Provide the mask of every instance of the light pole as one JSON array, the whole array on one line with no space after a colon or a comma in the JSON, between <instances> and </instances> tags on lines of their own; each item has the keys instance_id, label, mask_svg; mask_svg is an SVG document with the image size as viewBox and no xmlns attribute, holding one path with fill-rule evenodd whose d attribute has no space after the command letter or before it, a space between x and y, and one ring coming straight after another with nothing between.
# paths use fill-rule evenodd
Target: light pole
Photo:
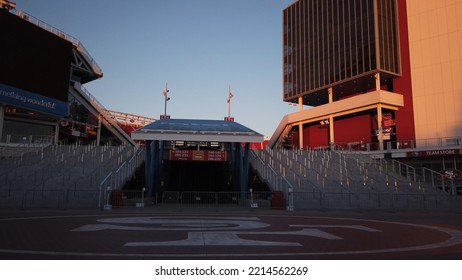
<instances>
[{"instance_id":1,"label":"light pole","mask_svg":"<svg viewBox=\"0 0 462 280\"><path fill-rule=\"evenodd\" d=\"M166 83L166 87L164 91L163 90L164 99L165 97L164 110L164 117L168 116L167 115L166 112L167 114L167 102L171 99L168 96L168 91L169 93L168 87L168 83Z\"/></svg>"}]
</instances>

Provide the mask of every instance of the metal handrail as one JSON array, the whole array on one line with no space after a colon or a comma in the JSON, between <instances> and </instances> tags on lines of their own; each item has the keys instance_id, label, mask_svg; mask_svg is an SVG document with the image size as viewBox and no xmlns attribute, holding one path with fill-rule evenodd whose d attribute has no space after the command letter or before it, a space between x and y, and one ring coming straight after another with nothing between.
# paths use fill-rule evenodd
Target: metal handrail
<instances>
[{"instance_id":1,"label":"metal handrail","mask_svg":"<svg viewBox=\"0 0 462 280\"><path fill-rule=\"evenodd\" d=\"M82 85L80 85L80 87L81 91L85 94L87 98L96 104L104 111L108 111L104 106L102 103L100 103L98 99L93 95Z\"/></svg>"},{"instance_id":2,"label":"metal handrail","mask_svg":"<svg viewBox=\"0 0 462 280\"><path fill-rule=\"evenodd\" d=\"M304 180L311 184L313 188L320 192L324 192L325 190L321 191L318 187L322 180L322 184L323 188L326 182L330 181L333 182L340 187L341 190L347 192L351 192L350 185L349 183L353 182L354 180L345 174L344 175L339 171L333 171L337 173L335 177L336 179L340 176L344 176L346 177L344 182L350 182L344 187L343 183L339 182L334 179L328 179L326 175L328 174L322 170L317 170L314 168L309 168L303 163L293 158L290 158L289 155L285 154L281 151L277 151L276 158L277 162L278 161L281 166L284 166L285 170L288 170L294 173L294 176L298 176L301 181L302 176L293 170L292 165L294 162L305 169L310 171L310 172L314 173L318 186L310 180L314 180L314 178L306 180ZM282 159L283 156L286 162L285 163ZM325 167L323 162L321 166Z\"/></svg>"},{"instance_id":3,"label":"metal handrail","mask_svg":"<svg viewBox=\"0 0 462 280\"><path fill-rule=\"evenodd\" d=\"M257 155L255 151L252 150L252 154L254 159L258 159L261 165L268 169L273 176L279 178L281 178L286 184L286 186L293 188L293 185L283 176L275 171L270 165L263 161L263 159ZM263 178L263 179L268 180L269 178L269 176L264 176L266 175L265 172L261 172L264 170L257 170ZM276 187L275 185L275 190L282 190L282 186L278 185ZM255 166L252 166L256 169L259 169Z\"/></svg>"},{"instance_id":4,"label":"metal handrail","mask_svg":"<svg viewBox=\"0 0 462 280\"><path fill-rule=\"evenodd\" d=\"M353 155L356 159L360 165L364 166L368 170L382 174L382 173L386 175L387 186L391 186L397 191L401 190L400 182L403 182L403 177L407 180L406 185L416 191L421 192L425 191L420 186L421 181L419 180L418 175L415 168L411 166L396 160L388 161L384 159L372 159L370 156L366 159L363 157L368 156L360 152L351 150L347 151L343 150L343 151L336 150L337 153L342 153L346 155ZM373 166L373 169L367 168L365 166ZM412 188L417 183L419 187ZM390 164L392 166L389 168Z\"/></svg>"},{"instance_id":5,"label":"metal handrail","mask_svg":"<svg viewBox=\"0 0 462 280\"><path fill-rule=\"evenodd\" d=\"M288 211L293 211L294 207L293 193L294 189L293 185L283 176L275 171L270 165L264 162L262 158L258 156L254 150L252 150L253 159L257 159L259 161L261 168L258 168L257 164L253 165L254 169L258 172L263 179L267 181L270 180L269 184L276 184L275 190L283 191L283 182L285 187L284 190L287 208ZM263 167L264 168L269 171L270 175L263 171Z\"/></svg>"},{"instance_id":6,"label":"metal handrail","mask_svg":"<svg viewBox=\"0 0 462 280\"><path fill-rule=\"evenodd\" d=\"M121 182L129 177L136 167L138 167L142 152L145 151L141 148L139 148L129 159L125 161L118 167L116 171L110 171L106 177L101 181L100 186L100 192L102 188L102 186L107 186L108 181L112 184L111 188L116 189L120 187ZM132 167L131 170L125 170L127 166ZM123 173L122 179L118 177ZM135 164L132 163L136 160Z\"/></svg>"},{"instance_id":7,"label":"metal handrail","mask_svg":"<svg viewBox=\"0 0 462 280\"><path fill-rule=\"evenodd\" d=\"M441 188L442 193L446 194L450 194L454 195L457 194L456 188L454 184L454 180L446 178L443 174L440 173L430 169L424 167L423 169L422 167L422 179L424 183L428 183L430 184L432 188L436 190ZM430 174L430 181L427 180L426 172ZM437 179L438 179L440 183L440 184L435 183L436 178ZM448 188L450 192L446 192L446 188Z\"/></svg>"},{"instance_id":8,"label":"metal handrail","mask_svg":"<svg viewBox=\"0 0 462 280\"><path fill-rule=\"evenodd\" d=\"M136 144L131 138L119 125L115 119L110 116L107 109L88 91L85 87L78 83L74 83L74 89L79 93L100 113L102 117L110 123L114 129L120 133L127 141L128 142L133 145L137 145Z\"/></svg>"}]
</instances>

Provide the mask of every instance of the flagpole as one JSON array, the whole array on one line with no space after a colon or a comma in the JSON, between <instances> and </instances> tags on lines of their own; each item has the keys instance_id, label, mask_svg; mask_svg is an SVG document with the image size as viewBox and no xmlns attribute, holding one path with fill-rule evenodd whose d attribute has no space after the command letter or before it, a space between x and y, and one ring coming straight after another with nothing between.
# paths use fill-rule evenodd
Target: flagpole
<instances>
[{"instance_id":1,"label":"flagpole","mask_svg":"<svg viewBox=\"0 0 462 280\"><path fill-rule=\"evenodd\" d=\"M228 118L232 117L231 116L230 112L231 102L232 95L231 91L231 87L229 84L228 97L227 101L228 105Z\"/></svg>"},{"instance_id":2,"label":"flagpole","mask_svg":"<svg viewBox=\"0 0 462 280\"><path fill-rule=\"evenodd\" d=\"M230 91L230 87L229 85L228 98L228 103L227 101L228 105L228 119L230 116L230 106L231 102L230 95L231 89Z\"/></svg>"},{"instance_id":3,"label":"flagpole","mask_svg":"<svg viewBox=\"0 0 462 280\"><path fill-rule=\"evenodd\" d=\"M226 121L234 121L234 118L231 117L231 100L233 97L233 95L231 91L231 87L229 84L228 97L227 95L228 111L228 116L226 117L225 118Z\"/></svg>"},{"instance_id":4,"label":"flagpole","mask_svg":"<svg viewBox=\"0 0 462 280\"><path fill-rule=\"evenodd\" d=\"M167 118L167 102L171 99L168 96L169 91L168 88L168 83L166 83L166 86L164 92L163 90L164 100L164 118Z\"/></svg>"}]
</instances>

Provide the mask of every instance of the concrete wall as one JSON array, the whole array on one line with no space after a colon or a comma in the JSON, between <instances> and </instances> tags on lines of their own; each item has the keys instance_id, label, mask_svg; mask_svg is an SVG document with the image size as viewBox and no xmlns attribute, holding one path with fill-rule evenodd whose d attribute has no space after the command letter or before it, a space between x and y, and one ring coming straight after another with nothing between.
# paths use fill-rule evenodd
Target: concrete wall
<instances>
[{"instance_id":1,"label":"concrete wall","mask_svg":"<svg viewBox=\"0 0 462 280\"><path fill-rule=\"evenodd\" d=\"M462 105L462 0L406 0L407 5L409 34L410 61L412 76L413 100L415 116L415 122L416 140L423 139L458 137L462 136L462 114L458 113Z\"/></svg>"}]
</instances>

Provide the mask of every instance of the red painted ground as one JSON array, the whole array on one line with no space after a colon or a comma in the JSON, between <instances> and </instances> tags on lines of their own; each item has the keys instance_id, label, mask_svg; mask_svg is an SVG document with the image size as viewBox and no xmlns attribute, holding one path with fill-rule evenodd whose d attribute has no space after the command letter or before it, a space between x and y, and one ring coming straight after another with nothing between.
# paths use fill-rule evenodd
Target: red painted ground
<instances>
[{"instance_id":1,"label":"red painted ground","mask_svg":"<svg viewBox=\"0 0 462 280\"><path fill-rule=\"evenodd\" d=\"M446 213L364 213L259 211L246 210L232 211L208 211L204 209L197 211L173 211L151 208L141 210L81 211L0 212L0 259L356 259L462 259L462 215Z\"/></svg>"}]
</instances>

